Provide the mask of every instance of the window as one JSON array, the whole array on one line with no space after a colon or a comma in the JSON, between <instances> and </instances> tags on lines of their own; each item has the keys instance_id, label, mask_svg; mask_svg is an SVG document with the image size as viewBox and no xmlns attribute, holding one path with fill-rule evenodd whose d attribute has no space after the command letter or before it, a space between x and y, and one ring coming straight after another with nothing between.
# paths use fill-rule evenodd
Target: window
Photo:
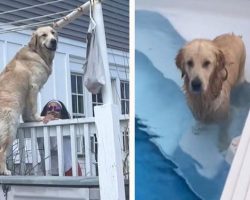
<instances>
[{"instance_id":1,"label":"window","mask_svg":"<svg viewBox=\"0 0 250 200\"><path fill-rule=\"evenodd\" d=\"M95 116L94 113L94 107L97 105L102 105L103 103L102 95L100 91L98 94L92 94L92 102L93 116Z\"/></svg>"},{"instance_id":2,"label":"window","mask_svg":"<svg viewBox=\"0 0 250 200\"><path fill-rule=\"evenodd\" d=\"M83 76L79 74L76 74L72 73L71 76L71 81L72 99L72 104L73 118L85 117L84 116L84 103L83 86Z\"/></svg>"},{"instance_id":3,"label":"window","mask_svg":"<svg viewBox=\"0 0 250 200\"><path fill-rule=\"evenodd\" d=\"M122 81L120 82L121 98L121 110L122 114L129 114L129 82L127 81Z\"/></svg>"},{"instance_id":4,"label":"window","mask_svg":"<svg viewBox=\"0 0 250 200\"><path fill-rule=\"evenodd\" d=\"M129 150L129 132L127 131L122 132L123 134L123 150L124 152L128 152Z\"/></svg>"}]
</instances>

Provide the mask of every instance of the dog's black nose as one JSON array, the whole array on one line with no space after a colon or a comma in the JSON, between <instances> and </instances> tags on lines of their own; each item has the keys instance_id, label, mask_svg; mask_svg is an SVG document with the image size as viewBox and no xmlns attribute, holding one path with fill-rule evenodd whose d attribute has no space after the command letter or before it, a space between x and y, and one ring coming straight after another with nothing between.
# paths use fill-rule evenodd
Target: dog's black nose
<instances>
[{"instance_id":1,"label":"dog's black nose","mask_svg":"<svg viewBox=\"0 0 250 200\"><path fill-rule=\"evenodd\" d=\"M57 40L55 39L51 39L51 45L52 47L56 47L57 43Z\"/></svg>"},{"instance_id":2,"label":"dog's black nose","mask_svg":"<svg viewBox=\"0 0 250 200\"><path fill-rule=\"evenodd\" d=\"M192 80L191 85L193 91L196 92L200 92L202 88L202 84L199 78L197 76L196 78Z\"/></svg>"}]
</instances>

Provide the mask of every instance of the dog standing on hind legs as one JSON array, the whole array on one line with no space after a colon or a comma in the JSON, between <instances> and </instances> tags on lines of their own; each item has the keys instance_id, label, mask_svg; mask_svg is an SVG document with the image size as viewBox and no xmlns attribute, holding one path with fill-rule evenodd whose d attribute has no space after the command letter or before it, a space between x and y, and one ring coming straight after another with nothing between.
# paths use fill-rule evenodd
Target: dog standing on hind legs
<instances>
[{"instance_id":1,"label":"dog standing on hind legs","mask_svg":"<svg viewBox=\"0 0 250 200\"><path fill-rule=\"evenodd\" d=\"M232 34L225 34L217 37L213 40L199 39L194 40L186 44L178 53L176 57L176 63L177 67L181 72L184 79L184 92L185 92L188 104L196 120L200 123L205 124L216 123L220 125L219 142L219 147L222 151L225 149L229 140L229 136L227 131L230 123L230 97L231 89L244 81L244 69L246 54L245 46L241 38Z\"/></svg>"},{"instance_id":2,"label":"dog standing on hind legs","mask_svg":"<svg viewBox=\"0 0 250 200\"><path fill-rule=\"evenodd\" d=\"M11 175L11 173L6 166L6 155L7 149L11 146L16 134L19 122L21 114L24 122L29 122L42 121L42 119L37 112L37 95L47 80L52 71L52 64L57 46L58 38L57 33L52 27L41 27L34 32L30 41L27 47L23 47L7 65L0 75L0 175Z\"/></svg>"}]
</instances>

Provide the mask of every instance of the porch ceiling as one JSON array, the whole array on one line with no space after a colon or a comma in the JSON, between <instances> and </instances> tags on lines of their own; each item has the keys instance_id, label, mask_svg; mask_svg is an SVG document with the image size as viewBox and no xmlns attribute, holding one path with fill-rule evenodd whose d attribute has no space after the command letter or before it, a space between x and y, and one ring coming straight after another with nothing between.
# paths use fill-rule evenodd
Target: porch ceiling
<instances>
[{"instance_id":1,"label":"porch ceiling","mask_svg":"<svg viewBox=\"0 0 250 200\"><path fill-rule=\"evenodd\" d=\"M129 0L103 0L103 9L105 28L107 40L107 44L109 48L117 49L121 50L128 51L129 47ZM17 11L17 12L0 15L0 22L6 23L7 22L14 21L31 18L39 16L46 15L67 10L71 10L85 3L87 0L64 0L64 1L51 4L26 10ZM60 36L76 40L85 42L86 34L88 26L89 20L88 14L83 16L77 19L68 25L59 32ZM0 13L11 10L25 7L44 3L50 1L44 0L11 0L13 1L5 0L0 0ZM64 16L66 13L58 15L36 20L29 21L29 23L42 22L42 21ZM26 23L21 23L17 25L23 25ZM54 1L56 0L49 0Z\"/></svg>"}]
</instances>

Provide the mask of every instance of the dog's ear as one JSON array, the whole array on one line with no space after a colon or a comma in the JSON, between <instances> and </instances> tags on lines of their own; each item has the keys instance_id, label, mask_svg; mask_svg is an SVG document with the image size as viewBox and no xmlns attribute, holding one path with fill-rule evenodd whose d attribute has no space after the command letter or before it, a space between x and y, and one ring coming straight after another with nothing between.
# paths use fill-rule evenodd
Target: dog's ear
<instances>
[{"instance_id":1,"label":"dog's ear","mask_svg":"<svg viewBox=\"0 0 250 200\"><path fill-rule=\"evenodd\" d=\"M217 54L216 52L217 66L216 67L219 71L225 68L225 57L222 51L220 50L218 50Z\"/></svg>"},{"instance_id":2,"label":"dog's ear","mask_svg":"<svg viewBox=\"0 0 250 200\"><path fill-rule=\"evenodd\" d=\"M216 69L217 67L217 72L220 78L224 81L226 80L228 76L228 72L226 68L225 67L225 57L222 51L220 49L216 55L217 63Z\"/></svg>"},{"instance_id":3,"label":"dog's ear","mask_svg":"<svg viewBox=\"0 0 250 200\"><path fill-rule=\"evenodd\" d=\"M28 45L31 49L35 51L37 46L38 40L37 33L35 32L33 32L32 37Z\"/></svg>"},{"instance_id":4,"label":"dog's ear","mask_svg":"<svg viewBox=\"0 0 250 200\"><path fill-rule=\"evenodd\" d=\"M223 83L227 78L228 74L227 70L225 67L225 57L222 51L220 50L218 50L216 54L216 64L215 69L212 74L210 78L210 82L209 84L211 87L211 94L213 99L217 98L219 95L222 89Z\"/></svg>"},{"instance_id":5,"label":"dog's ear","mask_svg":"<svg viewBox=\"0 0 250 200\"><path fill-rule=\"evenodd\" d=\"M180 49L175 59L177 68L181 70L181 77L183 78L185 74L184 67L184 58L183 53L184 55L184 49Z\"/></svg>"}]
</instances>

